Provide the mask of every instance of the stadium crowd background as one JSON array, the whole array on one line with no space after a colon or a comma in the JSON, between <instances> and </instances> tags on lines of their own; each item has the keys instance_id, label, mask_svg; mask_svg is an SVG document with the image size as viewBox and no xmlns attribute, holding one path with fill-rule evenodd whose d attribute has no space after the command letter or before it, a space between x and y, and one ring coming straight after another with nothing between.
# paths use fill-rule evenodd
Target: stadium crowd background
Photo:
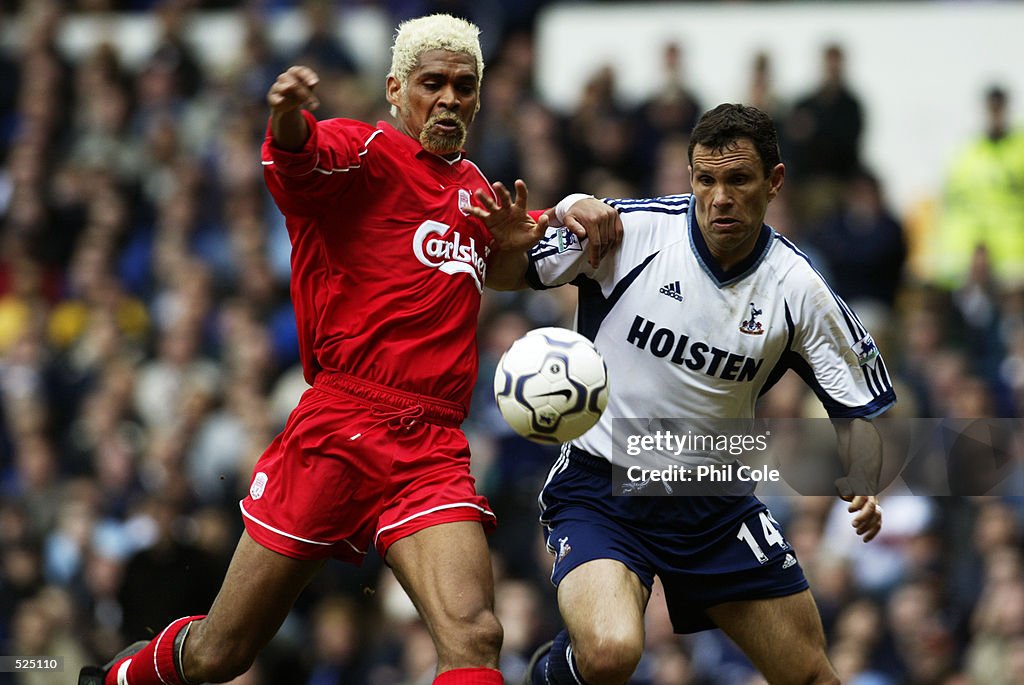
<instances>
[{"instance_id":1,"label":"stadium crowd background","mask_svg":"<svg viewBox=\"0 0 1024 685\"><path fill-rule=\"evenodd\" d=\"M370 80L331 28L337 19L332 2L302 2L312 30L294 54L280 54L266 38L267 21L294 2L203 2L204 8L237 9L247 37L234 69L214 73L201 62L181 27L196 2L144 0L0 3L0 22L18 21L19 35L0 58L0 655L63 655L64 674L0 674L0 684L67 683L82 663L95 662L181 615L207 609L242 527L236 501L245 493L254 461L282 424L303 388L287 288L289 247L282 221L264 189L258 151L266 125L265 91L291 62L314 65L322 75L319 115L388 120L380 81ZM907 269L906 221L886 207L885 190L860 160L863 113L872 106L847 89L807 82L806 97L784 102L772 89L770 53L751 64L748 102L769 110L779 121L789 176L769 221L809 251L834 286L864 317L884 351L900 397L897 414L909 417L1017 417L1024 402L1024 289L992 268L1005 248L960 255L969 270L935 285ZM841 503L830 497L778 498L770 503L805 567L822 612L834 662L847 683L858 685L1024 684L1024 497L896 497L886 498L885 529L874 543L858 546ZM601 196L646 196L687 191L686 134L707 103L687 86L682 48L666 45L662 92L637 108L617 101L613 66L595 73L574 112L558 116L533 96L531 28L541 3L396 1L379 4L394 21L440 9L463 13L484 27L488 63L480 115L470 135L470 155L493 180L527 179L533 207L550 206L566 193L582 190ZM494 409L489 386L495 360L514 338L536 325L571 325L573 293L564 289L540 294L486 294L479 327L483 367L467 431L474 446L474 471L502 524L491 540L497 577L497 610L505 629L502 669L516 683L533 648L556 633L558 620L534 501L554 452L512 436ZM360 569L329 563L251 671L234 682L314 685L430 683L433 670L431 641L388 569L372 555ZM648 610L647 652L633 682L654 685L718 685L761 682L718 633L674 637L657 595ZM156 12L164 32L152 54L138 66L126 67L116 45L104 44L74 60L57 48L56 35L69 12ZM987 188L1005 177L1008 190L986 204L1005 202L1005 235L1023 234L1024 161L1019 133L995 142L1008 150L974 165L965 187ZM764 416L821 416L799 380L787 377L761 402ZM822 46L823 69L842 81L843 46ZM994 94L978 83L979 107Z\"/></svg>"}]
</instances>

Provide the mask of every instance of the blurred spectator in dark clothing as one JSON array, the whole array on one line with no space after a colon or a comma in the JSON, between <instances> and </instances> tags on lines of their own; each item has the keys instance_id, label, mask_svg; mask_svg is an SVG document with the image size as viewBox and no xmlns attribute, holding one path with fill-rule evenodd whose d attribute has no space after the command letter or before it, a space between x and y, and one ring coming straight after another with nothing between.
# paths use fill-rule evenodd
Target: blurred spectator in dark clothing
<instances>
[{"instance_id":1,"label":"blurred spectator in dark clothing","mask_svg":"<svg viewBox=\"0 0 1024 685\"><path fill-rule=\"evenodd\" d=\"M189 4L187 0L164 0L156 11L160 23L162 34L157 46L148 61L148 70L168 72L173 80L174 93L179 97L189 99L196 96L203 85L204 73L202 66L194 50L186 40L186 14Z\"/></svg>"},{"instance_id":2,"label":"blurred spectator in dark clothing","mask_svg":"<svg viewBox=\"0 0 1024 685\"><path fill-rule=\"evenodd\" d=\"M886 205L880 182L872 172L866 169L859 169L842 185L839 204L820 224L807 227L807 243L838 294L855 309L866 327L873 332L877 344L884 349L892 349L897 345L894 307L897 295L903 283L903 274L908 252L903 226Z\"/></svg>"},{"instance_id":3,"label":"blurred spectator in dark clothing","mask_svg":"<svg viewBox=\"0 0 1024 685\"><path fill-rule=\"evenodd\" d=\"M775 90L772 71L772 62L769 53L760 50L755 55L751 65L751 71L749 88L745 104L756 107L769 114L773 120L781 122L785 120L785 106L782 100ZM785 154L789 154L788 149Z\"/></svg>"},{"instance_id":4,"label":"blurred spectator in dark clothing","mask_svg":"<svg viewBox=\"0 0 1024 685\"><path fill-rule=\"evenodd\" d=\"M150 635L185 612L201 610L212 603L226 568L217 557L188 540L188 530L183 530L178 504L154 498L144 504L144 517L153 527L153 544L131 557L126 564L119 597L124 614L122 630L125 635ZM158 582L169 588L174 588L174 593L157 593L152 591L153 584Z\"/></svg>"},{"instance_id":5,"label":"blurred spectator in dark clothing","mask_svg":"<svg viewBox=\"0 0 1024 685\"><path fill-rule=\"evenodd\" d=\"M845 81L843 48L836 44L828 44L823 51L823 75L820 85L809 94L797 100L787 124L790 146L788 153L789 167L799 180L820 175L842 180L850 177L860 166L860 143L864 125L864 114L860 100Z\"/></svg>"},{"instance_id":6,"label":"blurred spectator in dark clothing","mask_svg":"<svg viewBox=\"0 0 1024 685\"><path fill-rule=\"evenodd\" d=\"M859 312L863 300L890 309L894 304L907 255L907 247L902 225L885 204L879 181L870 170L860 169L853 173L845 185L840 206L824 221L819 230L806 237L826 263L834 289Z\"/></svg>"},{"instance_id":7,"label":"blurred spectator in dark clothing","mask_svg":"<svg viewBox=\"0 0 1024 685\"><path fill-rule=\"evenodd\" d=\"M844 52L838 44L828 44L823 51L823 76L819 86L807 95L797 100L783 128L783 147L787 156L787 180L794 184L795 205L800 209L799 221L806 225L812 225L835 206L839 197L839 184L852 176L860 166L860 146L864 123L864 112L859 98L846 83L844 69Z\"/></svg>"},{"instance_id":8,"label":"blurred spectator in dark clothing","mask_svg":"<svg viewBox=\"0 0 1024 685\"><path fill-rule=\"evenodd\" d=\"M686 86L682 49L677 42L666 44L662 51L662 69L661 82L654 95L640 106L633 114L633 146L639 167L651 170L656 166L659 149L664 140L677 136L688 137L703 110L697 96ZM680 189L674 192L684 192Z\"/></svg>"},{"instance_id":9,"label":"blurred spectator in dark clothing","mask_svg":"<svg viewBox=\"0 0 1024 685\"><path fill-rule=\"evenodd\" d=\"M982 377L994 394L996 416L1017 416L1012 400L1012 390L1006 384L1000 372L1001 364L1006 355L1006 342L1001 334L1002 324L1002 313L1000 307L1001 289L994 272L991 251L982 244L974 249L965 282L951 294L954 311L959 317L957 328L962 338L962 345L968 352L972 372Z\"/></svg>"},{"instance_id":10,"label":"blurred spectator in dark clothing","mask_svg":"<svg viewBox=\"0 0 1024 685\"><path fill-rule=\"evenodd\" d=\"M73 107L72 92L69 85L72 68L58 45L57 38L66 14L62 4L51 0L40 0L25 7L22 14L24 21L19 31L21 40L20 78L14 80L21 87L17 93L19 114L17 119L15 135L41 143L40 135L56 139L67 130ZM4 89L9 88L5 81Z\"/></svg>"},{"instance_id":11,"label":"blurred spectator in dark clothing","mask_svg":"<svg viewBox=\"0 0 1024 685\"><path fill-rule=\"evenodd\" d=\"M562 139L562 132L559 119L554 113L538 102L531 101L520 105L516 130L519 140L519 158L524 178L530 179L530 203L538 207L551 207L570 191L568 151Z\"/></svg>"},{"instance_id":12,"label":"blurred spectator in dark clothing","mask_svg":"<svg viewBox=\"0 0 1024 685\"><path fill-rule=\"evenodd\" d=\"M521 89L521 80L511 69L490 67L488 71L488 88L482 91L482 103L481 110L476 120L471 143L471 154L481 167L487 169L490 178L511 187L516 179L522 177L517 123L521 108L527 96Z\"/></svg>"},{"instance_id":13,"label":"blurred spectator in dark clothing","mask_svg":"<svg viewBox=\"0 0 1024 685\"><path fill-rule=\"evenodd\" d=\"M358 65L348 49L338 36L338 23L335 15L334 4L331 0L305 0L302 4L309 32L309 36L287 63L309 65L320 73L331 72L334 78L340 76L353 75L358 72Z\"/></svg>"},{"instance_id":14,"label":"blurred spectator in dark clothing","mask_svg":"<svg viewBox=\"0 0 1024 685\"><path fill-rule=\"evenodd\" d=\"M20 603L28 600L36 595L42 588L44 584L42 573L42 557L38 546L27 542L19 542L0 547L0 648L5 644L5 638L11 635L11 623Z\"/></svg>"},{"instance_id":15,"label":"blurred spectator in dark clothing","mask_svg":"<svg viewBox=\"0 0 1024 685\"><path fill-rule=\"evenodd\" d=\"M569 183L575 187L593 188L594 182L589 176L597 171L635 184L649 173L635 153L633 142L631 117L619 101L616 85L616 74L612 65L606 64L597 69L586 82L578 104L565 122L564 143L569 164Z\"/></svg>"},{"instance_id":16,"label":"blurred spectator in dark clothing","mask_svg":"<svg viewBox=\"0 0 1024 685\"><path fill-rule=\"evenodd\" d=\"M315 607L311 622L311 661L313 665L307 685L338 685L342 683L363 682L365 677L364 643L367 633L360 618L361 609L351 598L337 594L324 597Z\"/></svg>"},{"instance_id":17,"label":"blurred spectator in dark clothing","mask_svg":"<svg viewBox=\"0 0 1024 685\"><path fill-rule=\"evenodd\" d=\"M0 83L6 84L0 90L0 160L6 159L9 145L14 135L15 128L17 95L20 89L19 81L21 74L16 61L8 53L6 48L0 48Z\"/></svg>"},{"instance_id":18,"label":"blurred spectator in dark clothing","mask_svg":"<svg viewBox=\"0 0 1024 685\"><path fill-rule=\"evenodd\" d=\"M548 147L552 136L557 135L545 125L554 118L533 96L531 78L534 68L534 54L532 38L529 34L519 33L506 40L493 63L488 65L488 87L482 91L482 103L467 145L468 152L488 174L493 181L500 181L510 186L516 178L530 178L531 203L536 198L535 206L544 206L549 196L543 175L558 174L562 167L555 158L559 152ZM534 171L539 182L535 185L534 174L524 172L524 165L537 167ZM531 130L523 130L523 126L529 126ZM535 154L541 159L530 159ZM539 194L534 194L536 186Z\"/></svg>"}]
</instances>

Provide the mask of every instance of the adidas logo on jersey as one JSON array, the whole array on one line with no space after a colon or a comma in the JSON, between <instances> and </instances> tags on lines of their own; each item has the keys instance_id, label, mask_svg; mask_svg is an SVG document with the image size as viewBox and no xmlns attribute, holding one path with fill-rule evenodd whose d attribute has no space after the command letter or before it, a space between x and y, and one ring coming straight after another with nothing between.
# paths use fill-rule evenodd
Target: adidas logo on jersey
<instances>
[{"instance_id":1,"label":"adidas logo on jersey","mask_svg":"<svg viewBox=\"0 0 1024 685\"><path fill-rule=\"evenodd\" d=\"M787 554L782 565L782 569L787 569L795 565L797 562L795 558L792 554Z\"/></svg>"},{"instance_id":2,"label":"adidas logo on jersey","mask_svg":"<svg viewBox=\"0 0 1024 685\"><path fill-rule=\"evenodd\" d=\"M683 297L681 293L681 288L680 281L676 281L665 285L659 289L660 294L666 295L678 301L682 301Z\"/></svg>"}]
</instances>

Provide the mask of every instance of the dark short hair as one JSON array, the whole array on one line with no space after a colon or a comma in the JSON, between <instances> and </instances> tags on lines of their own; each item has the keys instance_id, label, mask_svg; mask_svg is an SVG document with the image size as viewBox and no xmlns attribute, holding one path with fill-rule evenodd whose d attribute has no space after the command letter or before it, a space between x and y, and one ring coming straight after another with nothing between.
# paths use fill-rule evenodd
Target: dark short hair
<instances>
[{"instance_id":1,"label":"dark short hair","mask_svg":"<svg viewBox=\"0 0 1024 685\"><path fill-rule=\"evenodd\" d=\"M781 156L776 128L770 117L758 108L744 105L727 103L718 106L702 115L691 134L688 151L688 159L692 166L694 148L699 145L718 151L725 150L740 139L746 138L752 142L761 159L765 175L769 176L772 169L781 162Z\"/></svg>"}]
</instances>

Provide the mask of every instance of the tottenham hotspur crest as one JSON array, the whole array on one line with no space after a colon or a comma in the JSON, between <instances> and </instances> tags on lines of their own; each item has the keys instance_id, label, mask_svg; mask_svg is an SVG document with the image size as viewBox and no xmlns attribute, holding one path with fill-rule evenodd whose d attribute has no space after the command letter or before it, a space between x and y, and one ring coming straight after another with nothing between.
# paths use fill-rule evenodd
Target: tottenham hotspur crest
<instances>
[{"instance_id":1,"label":"tottenham hotspur crest","mask_svg":"<svg viewBox=\"0 0 1024 685\"><path fill-rule=\"evenodd\" d=\"M757 317L763 313L763 309L757 309L754 303L750 303L750 315L749 319L743 320L738 329L743 333L751 335L762 335L764 331L761 321L757 321Z\"/></svg>"}]
</instances>

